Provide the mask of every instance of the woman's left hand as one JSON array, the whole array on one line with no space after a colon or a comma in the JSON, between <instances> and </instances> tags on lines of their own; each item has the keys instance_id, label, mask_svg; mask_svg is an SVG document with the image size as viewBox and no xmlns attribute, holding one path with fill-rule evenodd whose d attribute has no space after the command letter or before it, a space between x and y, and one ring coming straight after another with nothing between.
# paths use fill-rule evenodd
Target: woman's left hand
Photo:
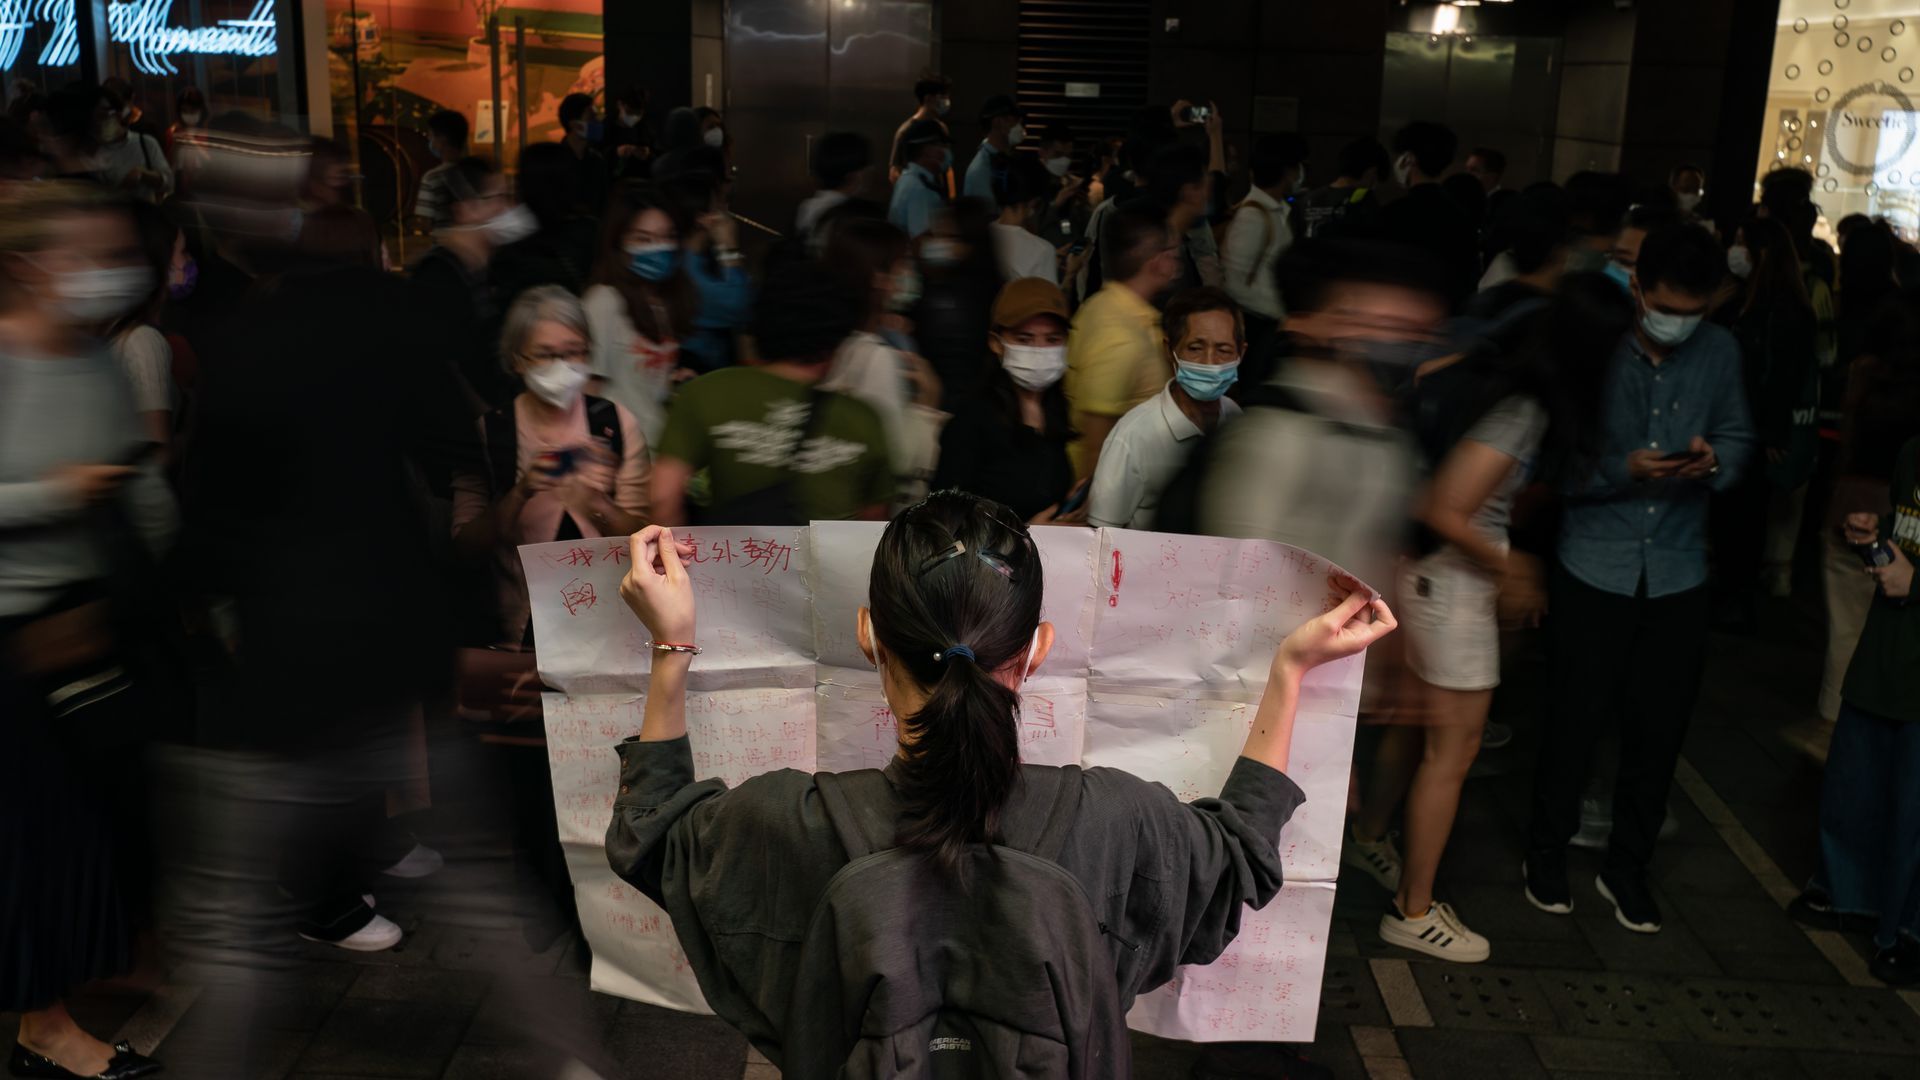
<instances>
[{"instance_id":1,"label":"woman's left hand","mask_svg":"<svg viewBox=\"0 0 1920 1080\"><path fill-rule=\"evenodd\" d=\"M657 641L693 644L695 629L695 600L689 577L682 562L683 555L690 558L693 552L693 541L676 539L669 528L652 525L631 536L629 569L620 586L621 597Z\"/></svg>"}]
</instances>

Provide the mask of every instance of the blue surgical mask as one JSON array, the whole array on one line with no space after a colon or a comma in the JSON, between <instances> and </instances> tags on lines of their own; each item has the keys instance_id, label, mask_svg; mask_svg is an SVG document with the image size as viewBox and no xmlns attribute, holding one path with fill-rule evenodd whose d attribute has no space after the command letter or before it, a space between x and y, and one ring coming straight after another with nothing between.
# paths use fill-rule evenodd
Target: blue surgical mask
<instances>
[{"instance_id":1,"label":"blue surgical mask","mask_svg":"<svg viewBox=\"0 0 1920 1080\"><path fill-rule=\"evenodd\" d=\"M1177 383L1188 395L1197 401L1210 402L1219 399L1236 382L1240 361L1217 365L1197 363L1176 359L1177 370L1175 377Z\"/></svg>"},{"instance_id":2,"label":"blue surgical mask","mask_svg":"<svg viewBox=\"0 0 1920 1080\"><path fill-rule=\"evenodd\" d=\"M602 141L604 136L604 121L597 119L587 121L585 137L589 142L597 143Z\"/></svg>"},{"instance_id":3,"label":"blue surgical mask","mask_svg":"<svg viewBox=\"0 0 1920 1080\"><path fill-rule=\"evenodd\" d=\"M630 258L629 269L644 281L657 283L672 277L679 267L679 249L672 245L654 245L626 249Z\"/></svg>"},{"instance_id":4,"label":"blue surgical mask","mask_svg":"<svg viewBox=\"0 0 1920 1080\"><path fill-rule=\"evenodd\" d=\"M1624 290L1631 292L1632 282L1632 272L1615 262L1609 261L1604 268L1603 273L1617 284Z\"/></svg>"}]
</instances>

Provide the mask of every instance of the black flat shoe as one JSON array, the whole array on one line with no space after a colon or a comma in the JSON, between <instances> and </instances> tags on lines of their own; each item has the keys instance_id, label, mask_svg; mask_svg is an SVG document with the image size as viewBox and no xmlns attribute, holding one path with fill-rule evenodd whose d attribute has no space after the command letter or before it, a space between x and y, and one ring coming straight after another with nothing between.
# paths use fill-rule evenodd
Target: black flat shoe
<instances>
[{"instance_id":1,"label":"black flat shoe","mask_svg":"<svg viewBox=\"0 0 1920 1080\"><path fill-rule=\"evenodd\" d=\"M47 1080L132 1080L157 1074L163 1070L163 1065L134 1051L130 1043L122 1042L112 1045L115 1052L106 1069L90 1077L84 1077L65 1068L52 1059L29 1050L16 1042L9 1063L9 1071L14 1078L43 1078Z\"/></svg>"}]
</instances>

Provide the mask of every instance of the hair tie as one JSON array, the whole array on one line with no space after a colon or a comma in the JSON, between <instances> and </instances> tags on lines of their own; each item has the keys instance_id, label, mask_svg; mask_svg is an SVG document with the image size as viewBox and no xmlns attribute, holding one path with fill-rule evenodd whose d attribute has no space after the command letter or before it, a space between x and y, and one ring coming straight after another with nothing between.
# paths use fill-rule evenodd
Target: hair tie
<instances>
[{"instance_id":1,"label":"hair tie","mask_svg":"<svg viewBox=\"0 0 1920 1080\"><path fill-rule=\"evenodd\" d=\"M950 660L955 657L963 657L969 661L977 663L977 659L973 651L966 644L954 644L942 652L935 652L934 657L937 663Z\"/></svg>"}]
</instances>

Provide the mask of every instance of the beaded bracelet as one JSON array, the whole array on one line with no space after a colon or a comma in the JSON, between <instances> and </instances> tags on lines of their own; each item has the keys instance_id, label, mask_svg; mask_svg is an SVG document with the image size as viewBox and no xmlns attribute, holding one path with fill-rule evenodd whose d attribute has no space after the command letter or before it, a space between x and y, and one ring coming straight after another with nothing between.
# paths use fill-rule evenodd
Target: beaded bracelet
<instances>
[{"instance_id":1,"label":"beaded bracelet","mask_svg":"<svg viewBox=\"0 0 1920 1080\"><path fill-rule=\"evenodd\" d=\"M665 642L650 640L646 643L649 648L659 652L682 653L693 655L698 655L703 651L698 646L686 643Z\"/></svg>"}]
</instances>

